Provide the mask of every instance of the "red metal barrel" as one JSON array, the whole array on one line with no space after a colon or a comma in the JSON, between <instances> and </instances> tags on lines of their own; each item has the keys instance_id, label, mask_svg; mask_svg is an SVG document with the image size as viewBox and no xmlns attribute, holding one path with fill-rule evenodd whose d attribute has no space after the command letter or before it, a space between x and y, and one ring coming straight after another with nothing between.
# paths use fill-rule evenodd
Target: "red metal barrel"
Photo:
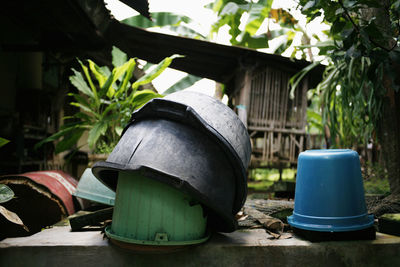
<instances>
[{"instance_id":1,"label":"red metal barrel","mask_svg":"<svg viewBox=\"0 0 400 267\"><path fill-rule=\"evenodd\" d=\"M3 204L4 207L18 215L29 229L29 233L18 226L0 218L0 228L3 232L4 237L21 236L26 236L37 232L46 227L56 223L68 216L75 213L74 198L72 194L76 190L78 182L72 177L66 173L58 171L44 171L30 172L21 174L0 176L0 182L9 186L15 192L15 197L11 200Z\"/></svg>"}]
</instances>

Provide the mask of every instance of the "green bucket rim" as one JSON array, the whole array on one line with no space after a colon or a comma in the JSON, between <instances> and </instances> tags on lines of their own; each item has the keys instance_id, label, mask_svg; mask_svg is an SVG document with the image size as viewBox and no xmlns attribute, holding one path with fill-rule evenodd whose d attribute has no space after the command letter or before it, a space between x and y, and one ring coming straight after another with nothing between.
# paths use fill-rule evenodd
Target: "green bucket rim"
<instances>
[{"instance_id":1,"label":"green bucket rim","mask_svg":"<svg viewBox=\"0 0 400 267\"><path fill-rule=\"evenodd\" d=\"M193 245L202 243L206 241L210 238L211 234L207 231L205 237L196 240L176 241L163 241L143 240L139 240L120 236L112 232L111 226L110 225L105 228L105 232L107 236L108 237L115 240L123 242L132 244L158 246L178 246Z\"/></svg>"}]
</instances>

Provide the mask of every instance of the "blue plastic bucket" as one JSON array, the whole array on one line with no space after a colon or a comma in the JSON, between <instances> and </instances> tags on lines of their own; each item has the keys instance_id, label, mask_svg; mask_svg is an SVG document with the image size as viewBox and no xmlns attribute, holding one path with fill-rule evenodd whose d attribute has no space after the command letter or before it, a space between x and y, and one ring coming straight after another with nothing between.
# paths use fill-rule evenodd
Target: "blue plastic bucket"
<instances>
[{"instance_id":1,"label":"blue plastic bucket","mask_svg":"<svg viewBox=\"0 0 400 267\"><path fill-rule=\"evenodd\" d=\"M288 223L292 226L301 229L314 231L333 232L354 231L364 229L373 225L374 220L372 215L368 215L365 203L363 184L358 153L349 149L331 149L327 150L310 150L300 153L298 160L298 168L295 195L295 202L293 215L288 217Z\"/></svg>"}]
</instances>

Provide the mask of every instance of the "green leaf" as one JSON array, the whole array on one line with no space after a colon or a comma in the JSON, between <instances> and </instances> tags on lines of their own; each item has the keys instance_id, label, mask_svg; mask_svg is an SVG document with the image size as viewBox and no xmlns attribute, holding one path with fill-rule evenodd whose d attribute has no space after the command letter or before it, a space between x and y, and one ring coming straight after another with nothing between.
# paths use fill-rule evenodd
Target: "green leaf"
<instances>
[{"instance_id":1,"label":"green leaf","mask_svg":"<svg viewBox=\"0 0 400 267\"><path fill-rule=\"evenodd\" d=\"M199 32L188 26L182 25L178 25L176 26L172 25L162 27L170 30L173 32L174 32L179 36L189 37L195 39L206 39L206 36L205 36Z\"/></svg>"},{"instance_id":2,"label":"green leaf","mask_svg":"<svg viewBox=\"0 0 400 267\"><path fill-rule=\"evenodd\" d=\"M340 18L338 19L332 24L331 29L331 33L334 34L340 33L344 28L346 25L346 21Z\"/></svg>"},{"instance_id":3,"label":"green leaf","mask_svg":"<svg viewBox=\"0 0 400 267\"><path fill-rule=\"evenodd\" d=\"M1 147L5 145L10 142L10 141L4 138L0 137L0 147Z\"/></svg>"},{"instance_id":4,"label":"green leaf","mask_svg":"<svg viewBox=\"0 0 400 267\"><path fill-rule=\"evenodd\" d=\"M73 126L62 129L56 133L48 137L37 143L34 147L35 151L37 149L45 143L51 142L57 140L63 136L77 129L79 127L75 125Z\"/></svg>"},{"instance_id":5,"label":"green leaf","mask_svg":"<svg viewBox=\"0 0 400 267\"><path fill-rule=\"evenodd\" d=\"M95 86L92 81L89 71L89 69L78 59L79 64L80 64L83 71L91 89L93 98L95 99L95 101L97 104L98 105L100 104L100 100L98 96L96 87Z\"/></svg>"},{"instance_id":6,"label":"green leaf","mask_svg":"<svg viewBox=\"0 0 400 267\"><path fill-rule=\"evenodd\" d=\"M80 121L90 122L89 121L93 118L91 117L86 113L82 112L78 112L76 113L72 116L74 120L75 119L80 119Z\"/></svg>"},{"instance_id":7,"label":"green leaf","mask_svg":"<svg viewBox=\"0 0 400 267\"><path fill-rule=\"evenodd\" d=\"M152 21L149 20L140 15L131 17L121 21L123 23L132 26L144 28L161 27L168 29L174 32L180 36L185 36L193 38L199 38L205 39L206 37L197 31L190 27L186 24L193 22L191 18L183 15L166 12L155 12L151 14L152 18Z\"/></svg>"},{"instance_id":8,"label":"green leaf","mask_svg":"<svg viewBox=\"0 0 400 267\"><path fill-rule=\"evenodd\" d=\"M154 98L158 98L163 97L163 96L150 90L145 89L147 90L136 91L133 96L132 101L133 109L137 109L141 107L149 101Z\"/></svg>"},{"instance_id":9,"label":"green leaf","mask_svg":"<svg viewBox=\"0 0 400 267\"><path fill-rule=\"evenodd\" d=\"M315 2L317 1L313 0L310 0L312 1L308 1L303 7L302 10L303 12L315 6Z\"/></svg>"},{"instance_id":10,"label":"green leaf","mask_svg":"<svg viewBox=\"0 0 400 267\"><path fill-rule=\"evenodd\" d=\"M107 123L106 123L103 121L97 121L93 126L93 128L89 131L88 140L89 147L92 149L94 148L96 143L100 136L104 135L108 127Z\"/></svg>"},{"instance_id":11,"label":"green leaf","mask_svg":"<svg viewBox=\"0 0 400 267\"><path fill-rule=\"evenodd\" d=\"M136 16L133 16L123 20L121 22L131 26L145 28L157 27L161 27L180 24L182 22L188 23L192 22L192 19L186 16L178 14L167 12L153 12L152 14L151 12L152 21L151 21L140 15Z\"/></svg>"},{"instance_id":12,"label":"green leaf","mask_svg":"<svg viewBox=\"0 0 400 267\"><path fill-rule=\"evenodd\" d=\"M115 132L116 132L118 136L121 136L123 131L123 128L119 126L116 126L115 128Z\"/></svg>"},{"instance_id":13,"label":"green leaf","mask_svg":"<svg viewBox=\"0 0 400 267\"><path fill-rule=\"evenodd\" d=\"M141 85L143 85L149 83L157 77L171 64L173 59L183 57L182 55L172 55L171 57L167 57L158 64L153 70L146 74L136 81L131 86L134 91Z\"/></svg>"},{"instance_id":14,"label":"green leaf","mask_svg":"<svg viewBox=\"0 0 400 267\"><path fill-rule=\"evenodd\" d=\"M110 104L109 104L106 109L105 109L101 115L102 118L104 118L109 112L114 110L115 112L115 107L120 104L115 102Z\"/></svg>"},{"instance_id":15,"label":"green leaf","mask_svg":"<svg viewBox=\"0 0 400 267\"><path fill-rule=\"evenodd\" d=\"M89 66L89 68L96 78L100 87L102 87L106 81L107 80L107 76L105 76L102 72L102 71L92 60L88 60Z\"/></svg>"},{"instance_id":16,"label":"green leaf","mask_svg":"<svg viewBox=\"0 0 400 267\"><path fill-rule=\"evenodd\" d=\"M240 42L239 45L254 49L267 48L269 47L268 42L269 39L267 35L265 34L257 36L251 36L247 33L245 33Z\"/></svg>"},{"instance_id":17,"label":"green leaf","mask_svg":"<svg viewBox=\"0 0 400 267\"><path fill-rule=\"evenodd\" d=\"M36 144L35 143L34 149L36 150L37 149L45 143L51 142L59 139L62 137L66 137L71 136L75 132L83 131L89 128L89 126L88 125L83 123L84 122L74 122L70 123L64 124L58 132L44 139ZM56 148L56 153L58 153L64 151L64 150L58 152L57 147ZM68 148L66 149L68 149L72 147L72 146ZM65 138L63 139L67 139L69 138ZM68 141L64 141L64 143L66 142Z\"/></svg>"},{"instance_id":18,"label":"green leaf","mask_svg":"<svg viewBox=\"0 0 400 267\"><path fill-rule=\"evenodd\" d=\"M72 68L72 70L74 73L74 75L69 77L70 81L78 90L86 95L91 96L89 97L94 97L93 93L89 87L88 86L81 73Z\"/></svg>"},{"instance_id":19,"label":"green leaf","mask_svg":"<svg viewBox=\"0 0 400 267\"><path fill-rule=\"evenodd\" d=\"M239 9L239 5L233 2L228 2L230 3L226 4L222 10L219 15L222 16L227 15L231 15L236 14Z\"/></svg>"},{"instance_id":20,"label":"green leaf","mask_svg":"<svg viewBox=\"0 0 400 267\"><path fill-rule=\"evenodd\" d=\"M64 136L62 140L56 144L55 151L56 154L72 149L77 144L83 133L86 129L78 128Z\"/></svg>"},{"instance_id":21,"label":"green leaf","mask_svg":"<svg viewBox=\"0 0 400 267\"><path fill-rule=\"evenodd\" d=\"M84 105L79 104L81 103L75 102L71 102L69 103L71 106L75 106L79 108L88 113L92 114L94 117L99 118L100 118L100 115L96 112L91 109L91 108Z\"/></svg>"},{"instance_id":22,"label":"green leaf","mask_svg":"<svg viewBox=\"0 0 400 267\"><path fill-rule=\"evenodd\" d=\"M335 11L335 15L337 15L337 16L342 14L346 11L342 8L340 8Z\"/></svg>"},{"instance_id":23,"label":"green leaf","mask_svg":"<svg viewBox=\"0 0 400 267\"><path fill-rule=\"evenodd\" d=\"M108 66L101 66L103 67L99 67L101 73L102 73L106 76L108 77L111 73L110 68L109 70Z\"/></svg>"},{"instance_id":24,"label":"green leaf","mask_svg":"<svg viewBox=\"0 0 400 267\"><path fill-rule=\"evenodd\" d=\"M157 26L161 27L171 25L176 25L182 23L180 22L191 23L192 21L193 20L189 17L183 15L167 12L160 12L156 13L152 13L152 17L157 25Z\"/></svg>"},{"instance_id":25,"label":"green leaf","mask_svg":"<svg viewBox=\"0 0 400 267\"><path fill-rule=\"evenodd\" d=\"M92 109L92 107L88 101L82 96L78 94L72 93L68 93L68 96L73 96L77 102L81 105L85 106L90 109Z\"/></svg>"},{"instance_id":26,"label":"green leaf","mask_svg":"<svg viewBox=\"0 0 400 267\"><path fill-rule=\"evenodd\" d=\"M14 193L11 188L3 184L0 184L0 203L4 203L9 201L10 200L14 197Z\"/></svg>"},{"instance_id":27,"label":"green leaf","mask_svg":"<svg viewBox=\"0 0 400 267\"><path fill-rule=\"evenodd\" d=\"M174 92L180 91L187 88L191 86L196 82L202 79L203 78L192 75L188 75L184 77L177 82L166 90L163 94L170 94Z\"/></svg>"},{"instance_id":28,"label":"green leaf","mask_svg":"<svg viewBox=\"0 0 400 267\"><path fill-rule=\"evenodd\" d=\"M352 58L357 58L361 56L361 52L359 50L358 51L354 45L350 47L346 52L346 56Z\"/></svg>"},{"instance_id":29,"label":"green leaf","mask_svg":"<svg viewBox=\"0 0 400 267\"><path fill-rule=\"evenodd\" d=\"M122 23L126 24L130 26L144 28L149 28L157 26L154 20L150 20L141 15L136 15L138 16L132 16L130 17L120 21ZM154 13L152 13L151 15L153 18Z\"/></svg>"},{"instance_id":30,"label":"green leaf","mask_svg":"<svg viewBox=\"0 0 400 267\"><path fill-rule=\"evenodd\" d=\"M218 13L219 12L220 12L223 6L224 2L223 0L217 0L214 2L209 4L212 6L205 6L212 9L213 11Z\"/></svg>"},{"instance_id":31,"label":"green leaf","mask_svg":"<svg viewBox=\"0 0 400 267\"><path fill-rule=\"evenodd\" d=\"M265 19L268 18L269 12L271 10L271 6L266 6L255 4L253 4L252 7L249 12L249 17L246 24L245 29L245 31L249 33L251 36L256 34L259 28L262 24Z\"/></svg>"},{"instance_id":32,"label":"green leaf","mask_svg":"<svg viewBox=\"0 0 400 267\"><path fill-rule=\"evenodd\" d=\"M368 34L371 37L375 40L385 40L384 35L383 36L384 32L383 31L379 29L374 20L371 20L368 26L364 28L365 30Z\"/></svg>"},{"instance_id":33,"label":"green leaf","mask_svg":"<svg viewBox=\"0 0 400 267\"><path fill-rule=\"evenodd\" d=\"M112 63L114 67L117 67L122 65L126 62L128 58L126 53L125 53L117 47L113 46L112 49ZM146 20L148 20L147 18Z\"/></svg>"},{"instance_id":34,"label":"green leaf","mask_svg":"<svg viewBox=\"0 0 400 267\"><path fill-rule=\"evenodd\" d=\"M101 95L106 94L109 99L110 97L110 99L114 96L115 92L115 90L112 85L123 75L129 70L130 72L129 76L130 74L131 76L135 65L136 64L134 59L131 59L127 62L126 62L122 65L113 69L111 74L108 78L101 90L100 89ZM130 76L127 80L122 82L122 85L125 86L124 82L128 82L130 78Z\"/></svg>"},{"instance_id":35,"label":"green leaf","mask_svg":"<svg viewBox=\"0 0 400 267\"><path fill-rule=\"evenodd\" d=\"M285 38L280 38L278 43L279 43L279 45L275 50L273 53L276 54L282 54L290 45L288 44L292 42L292 40L289 41L288 36L285 36Z\"/></svg>"},{"instance_id":36,"label":"green leaf","mask_svg":"<svg viewBox=\"0 0 400 267\"><path fill-rule=\"evenodd\" d=\"M116 98L120 97L121 94L126 92L128 88L128 84L133 75L133 72L135 68L136 64L135 60L134 59L130 59L128 63L128 67L125 72L124 77L115 95Z\"/></svg>"},{"instance_id":37,"label":"green leaf","mask_svg":"<svg viewBox=\"0 0 400 267\"><path fill-rule=\"evenodd\" d=\"M288 82L291 87L290 94L290 98L293 99L294 99L294 92L297 87L304 77L314 68L320 64L320 62L316 61L304 68L299 72L290 78Z\"/></svg>"}]
</instances>

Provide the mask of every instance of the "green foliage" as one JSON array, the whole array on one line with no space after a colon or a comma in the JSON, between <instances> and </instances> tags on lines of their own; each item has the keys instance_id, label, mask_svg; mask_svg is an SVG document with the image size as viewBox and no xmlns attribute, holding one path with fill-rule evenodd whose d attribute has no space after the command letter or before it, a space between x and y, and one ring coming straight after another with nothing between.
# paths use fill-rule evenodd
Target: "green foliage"
<instances>
[{"instance_id":1,"label":"green foliage","mask_svg":"<svg viewBox=\"0 0 400 267\"><path fill-rule=\"evenodd\" d=\"M268 38L266 34L256 35L258 30L266 18L268 18L272 3L272 0L261 0L257 3L250 2L243 0L230 1L224 0L218 0L213 4L212 8L218 15L218 21L212 26L211 34L217 33L222 26L227 25L230 27L229 33L231 37L230 42L234 45L239 45L254 48L263 48L268 47ZM239 28L242 16L246 13L249 15L243 31L242 32Z\"/></svg>"},{"instance_id":2,"label":"green foliage","mask_svg":"<svg viewBox=\"0 0 400 267\"><path fill-rule=\"evenodd\" d=\"M378 163L372 163L368 162L362 166L362 174L364 179L363 184L364 182L364 187L365 193L370 194L379 194L388 195L390 192L390 188L387 175L385 168Z\"/></svg>"},{"instance_id":3,"label":"green foliage","mask_svg":"<svg viewBox=\"0 0 400 267\"><path fill-rule=\"evenodd\" d=\"M364 143L369 142L373 135L374 130L381 117L382 100L386 93L384 85L384 77L390 78L392 88L398 90L395 80L396 72L392 62L398 62L400 58L399 37L399 5L400 1L392 1L391 5L382 9L382 17L369 16L368 12L377 12L370 9L382 6L382 1L368 0L352 1L342 0L336 1L324 0L314 1L300 0L301 11L311 21L323 13L325 22L331 25L331 30L329 34L331 41L318 44L319 54L325 56L329 63L325 70L322 81L313 91L314 95L319 96L322 113L322 122L330 127L331 144L335 147L348 147L355 143ZM305 70L295 78L297 83L308 70ZM382 28L385 23L385 17L389 23L386 28ZM293 90L297 85L292 81Z\"/></svg>"},{"instance_id":4,"label":"green foliage","mask_svg":"<svg viewBox=\"0 0 400 267\"><path fill-rule=\"evenodd\" d=\"M150 90L138 90L139 86L149 83L163 72L171 63L173 59L180 56L176 55L166 58L162 61L152 70L137 80L132 83L133 73L136 63L135 59L127 59L127 56L117 48L114 47L112 52L114 68L110 71L107 67L100 67L90 60L85 63L78 60L82 70L78 71L72 68L73 74L70 78L71 83L78 89L79 93L68 93L74 100L69 104L80 109L72 116L64 118L64 124L58 132L47 138L36 145L37 148L44 143L59 140L56 146L56 153L58 153L74 148L85 131L88 131L88 137L87 142L89 146L94 152L109 153L117 143L124 127L128 124L132 112L140 107L153 98L163 96Z\"/></svg>"},{"instance_id":5,"label":"green foliage","mask_svg":"<svg viewBox=\"0 0 400 267\"><path fill-rule=\"evenodd\" d=\"M210 6L218 15L218 21L212 26L211 35L218 33L221 28L226 25L230 28L229 33L231 37L230 44L256 49L269 47L269 41L279 37L279 44L273 53L282 54L286 49L290 47L296 34L300 33L309 40L309 38L290 13L283 9L272 9L272 4L273 0L261 0L257 1L241 0L232 1L224 0L217 0ZM281 30L270 30L269 25L271 21L277 23L281 26ZM243 26L244 30L239 27L246 17L248 17ZM267 25L267 29L262 31L261 27L265 22ZM301 50L295 48L294 53Z\"/></svg>"},{"instance_id":6,"label":"green foliage","mask_svg":"<svg viewBox=\"0 0 400 267\"><path fill-rule=\"evenodd\" d=\"M256 191L265 191L277 181L279 180L279 171L276 169L272 169L258 168L256 169L252 169L250 175L248 183L248 188L253 190ZM282 180L287 181L294 181L296 170L287 168L283 169L282 178Z\"/></svg>"},{"instance_id":7,"label":"green foliage","mask_svg":"<svg viewBox=\"0 0 400 267\"><path fill-rule=\"evenodd\" d=\"M10 200L14 197L14 192L7 186L3 184L0 184L0 203L4 203Z\"/></svg>"},{"instance_id":8,"label":"green foliage","mask_svg":"<svg viewBox=\"0 0 400 267\"><path fill-rule=\"evenodd\" d=\"M151 12L152 21L151 21L144 17L140 15L130 17L121 21L121 22L131 26L145 28L161 27L177 33L178 35L187 37L205 39L206 37L200 33L189 26L189 23L192 23L194 21L192 19L186 16L178 14L166 12Z\"/></svg>"},{"instance_id":9,"label":"green foliage","mask_svg":"<svg viewBox=\"0 0 400 267\"><path fill-rule=\"evenodd\" d=\"M202 78L192 75L187 75L181 79L165 91L164 94L169 94L182 90L191 86L196 82L202 79Z\"/></svg>"},{"instance_id":10,"label":"green foliage","mask_svg":"<svg viewBox=\"0 0 400 267\"><path fill-rule=\"evenodd\" d=\"M0 137L0 147L1 147L5 145L10 142L10 141L4 138Z\"/></svg>"}]
</instances>

